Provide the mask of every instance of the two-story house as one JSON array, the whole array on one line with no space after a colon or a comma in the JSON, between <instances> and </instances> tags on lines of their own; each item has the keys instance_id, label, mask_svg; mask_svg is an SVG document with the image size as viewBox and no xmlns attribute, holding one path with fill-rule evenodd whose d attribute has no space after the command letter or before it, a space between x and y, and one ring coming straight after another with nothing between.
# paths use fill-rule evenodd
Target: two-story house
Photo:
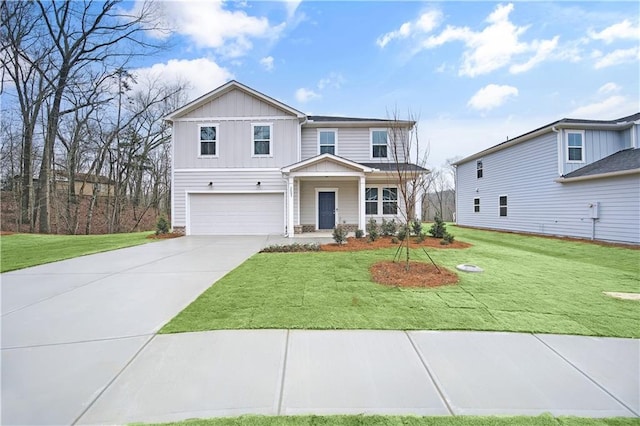
<instances>
[{"instance_id":1,"label":"two-story house","mask_svg":"<svg viewBox=\"0 0 640 426\"><path fill-rule=\"evenodd\" d=\"M343 224L350 230L365 229L368 219L398 218L404 207L398 185L398 177L392 172L399 167L420 174L428 172L407 159L391 153L389 128L409 132L416 123L408 121L343 117L309 116L287 105L235 81L231 81L171 113L166 119L172 126L173 167L172 172L172 226L174 231L194 235L280 234L292 237L303 232L333 229L336 224Z\"/></svg>"},{"instance_id":2,"label":"two-story house","mask_svg":"<svg viewBox=\"0 0 640 426\"><path fill-rule=\"evenodd\" d=\"M456 220L458 224L474 227L582 238L616 242L640 244L640 149L638 138L640 127L640 112L630 116L611 121L568 119L562 119L462 159L456 163Z\"/></svg>"}]
</instances>

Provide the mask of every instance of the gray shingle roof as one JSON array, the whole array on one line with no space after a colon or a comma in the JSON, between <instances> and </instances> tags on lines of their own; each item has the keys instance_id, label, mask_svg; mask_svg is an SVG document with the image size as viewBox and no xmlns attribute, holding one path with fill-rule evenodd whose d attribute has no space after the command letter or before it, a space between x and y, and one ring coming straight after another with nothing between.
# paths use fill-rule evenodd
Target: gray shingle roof
<instances>
[{"instance_id":1,"label":"gray shingle roof","mask_svg":"<svg viewBox=\"0 0 640 426\"><path fill-rule=\"evenodd\" d=\"M396 171L397 167L396 163L392 162L387 162L383 163L358 163L366 167L374 168L383 171ZM399 163L398 165L402 171L415 171L428 172L428 170L418 165L410 163Z\"/></svg>"},{"instance_id":2,"label":"gray shingle roof","mask_svg":"<svg viewBox=\"0 0 640 426\"><path fill-rule=\"evenodd\" d=\"M596 175L614 172L629 170L640 169L640 148L630 148L618 152L566 174L564 178L571 178Z\"/></svg>"}]
</instances>

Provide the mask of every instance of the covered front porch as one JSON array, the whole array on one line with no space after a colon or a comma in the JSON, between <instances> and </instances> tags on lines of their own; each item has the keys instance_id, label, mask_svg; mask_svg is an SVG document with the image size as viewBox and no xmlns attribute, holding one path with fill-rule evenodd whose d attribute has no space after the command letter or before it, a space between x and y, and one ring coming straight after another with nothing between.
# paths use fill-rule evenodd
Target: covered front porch
<instances>
[{"instance_id":1,"label":"covered front porch","mask_svg":"<svg viewBox=\"0 0 640 426\"><path fill-rule=\"evenodd\" d=\"M282 169L283 174L287 180L287 236L312 235L319 233L330 235L331 231L336 225L341 224L350 232L354 232L358 229L365 231L367 221L373 216L393 218L397 216L398 211L385 215L376 209L376 215L367 215L367 187L376 184L376 195L378 186L395 187L396 203L398 203L397 184L390 174L331 154L323 154Z\"/></svg>"}]
</instances>

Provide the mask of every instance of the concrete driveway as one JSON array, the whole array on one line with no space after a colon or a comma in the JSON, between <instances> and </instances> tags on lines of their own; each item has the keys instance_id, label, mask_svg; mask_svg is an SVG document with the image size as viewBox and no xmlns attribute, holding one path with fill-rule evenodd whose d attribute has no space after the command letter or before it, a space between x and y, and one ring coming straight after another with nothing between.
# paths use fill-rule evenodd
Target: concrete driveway
<instances>
[{"instance_id":1,"label":"concrete driveway","mask_svg":"<svg viewBox=\"0 0 640 426\"><path fill-rule=\"evenodd\" d=\"M185 237L72 259L7 273L1 275L2 331L1 341L2 353L1 424L70 424L76 421L145 346L160 328L213 283L266 245L280 240L264 236L228 237Z\"/></svg>"}]
</instances>

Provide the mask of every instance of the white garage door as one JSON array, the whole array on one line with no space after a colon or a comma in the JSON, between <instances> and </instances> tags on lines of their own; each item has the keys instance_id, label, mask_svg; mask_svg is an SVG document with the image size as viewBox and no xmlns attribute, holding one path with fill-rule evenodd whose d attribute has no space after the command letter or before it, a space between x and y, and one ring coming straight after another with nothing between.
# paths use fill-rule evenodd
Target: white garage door
<instances>
[{"instance_id":1,"label":"white garage door","mask_svg":"<svg viewBox=\"0 0 640 426\"><path fill-rule=\"evenodd\" d=\"M257 194L189 194L189 234L194 235L243 235L284 234L284 193L259 193Z\"/></svg>"}]
</instances>

